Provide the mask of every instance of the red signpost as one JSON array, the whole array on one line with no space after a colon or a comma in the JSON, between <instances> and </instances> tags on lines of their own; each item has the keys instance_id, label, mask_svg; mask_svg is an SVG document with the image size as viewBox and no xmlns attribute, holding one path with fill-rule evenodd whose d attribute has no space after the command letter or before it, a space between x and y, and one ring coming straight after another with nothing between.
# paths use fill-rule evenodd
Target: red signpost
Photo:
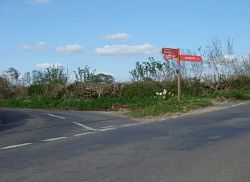
<instances>
[{"instance_id":1,"label":"red signpost","mask_svg":"<svg viewBox=\"0 0 250 182\"><path fill-rule=\"evenodd\" d=\"M165 60L174 59L174 58L178 58L178 49L168 48L162 48L162 53L164 56Z\"/></svg>"},{"instance_id":2,"label":"red signpost","mask_svg":"<svg viewBox=\"0 0 250 182\"><path fill-rule=\"evenodd\" d=\"M180 60L183 61L199 62L201 62L202 61L202 57L200 56L186 55L180 55Z\"/></svg>"},{"instance_id":3,"label":"red signpost","mask_svg":"<svg viewBox=\"0 0 250 182\"><path fill-rule=\"evenodd\" d=\"M178 56L178 49L168 48L162 48L162 54L166 55L170 55L174 57L175 58L179 57Z\"/></svg>"},{"instance_id":4,"label":"red signpost","mask_svg":"<svg viewBox=\"0 0 250 182\"><path fill-rule=\"evenodd\" d=\"M187 61L196 62L200 62L202 61L202 57L201 56L185 55L181 55L180 53L180 49L168 48L162 48L162 54L164 55L164 59L167 61L171 59L178 58L177 61L177 67L176 71L177 77L178 96L178 101L180 101L181 93L181 83L180 66L180 61Z\"/></svg>"}]
</instances>

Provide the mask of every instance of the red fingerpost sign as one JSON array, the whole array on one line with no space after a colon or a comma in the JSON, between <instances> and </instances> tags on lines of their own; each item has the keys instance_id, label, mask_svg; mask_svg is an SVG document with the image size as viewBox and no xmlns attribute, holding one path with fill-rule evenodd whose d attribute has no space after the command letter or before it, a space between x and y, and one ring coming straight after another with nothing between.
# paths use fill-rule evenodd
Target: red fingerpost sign
<instances>
[{"instance_id":1,"label":"red fingerpost sign","mask_svg":"<svg viewBox=\"0 0 250 182\"><path fill-rule=\"evenodd\" d=\"M178 58L178 49L168 48L162 48L162 54L164 55L164 59L167 60L171 59Z\"/></svg>"},{"instance_id":2,"label":"red fingerpost sign","mask_svg":"<svg viewBox=\"0 0 250 182\"><path fill-rule=\"evenodd\" d=\"M180 55L180 60L183 61L197 62L201 62L202 61L202 57L200 56L186 55Z\"/></svg>"},{"instance_id":3,"label":"red fingerpost sign","mask_svg":"<svg viewBox=\"0 0 250 182\"><path fill-rule=\"evenodd\" d=\"M168 48L162 48L162 53L164 57L165 60L167 61L171 59L178 58L177 61L177 67L176 71L177 77L178 96L178 101L180 101L181 95L181 85L180 68L180 62L183 61L200 62L202 61L202 57L201 56L185 55L181 55L180 53L180 49Z\"/></svg>"}]
</instances>

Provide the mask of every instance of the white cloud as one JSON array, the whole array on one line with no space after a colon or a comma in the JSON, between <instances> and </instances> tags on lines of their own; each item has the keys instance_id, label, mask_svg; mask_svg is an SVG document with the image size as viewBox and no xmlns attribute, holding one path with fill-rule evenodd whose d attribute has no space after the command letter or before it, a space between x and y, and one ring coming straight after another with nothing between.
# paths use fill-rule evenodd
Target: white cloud
<instances>
[{"instance_id":1,"label":"white cloud","mask_svg":"<svg viewBox=\"0 0 250 182\"><path fill-rule=\"evenodd\" d=\"M36 68L41 70L44 69L52 67L57 67L55 68L62 66L60 63L39 63L41 64L37 64L36 67Z\"/></svg>"},{"instance_id":2,"label":"white cloud","mask_svg":"<svg viewBox=\"0 0 250 182\"><path fill-rule=\"evenodd\" d=\"M94 51L97 55L112 56L122 56L139 55L154 55L158 53L159 53L159 49L158 51L156 48L149 44L143 44L141 45L107 45L103 47L95 49L95 51Z\"/></svg>"},{"instance_id":3,"label":"white cloud","mask_svg":"<svg viewBox=\"0 0 250 182\"><path fill-rule=\"evenodd\" d=\"M30 0L29 3L35 5L43 5L53 3L53 0Z\"/></svg>"},{"instance_id":4,"label":"white cloud","mask_svg":"<svg viewBox=\"0 0 250 182\"><path fill-rule=\"evenodd\" d=\"M130 39L131 37L129 34L125 33L114 33L116 34L112 34L103 36L103 39L108 40L124 40L122 41Z\"/></svg>"},{"instance_id":5,"label":"white cloud","mask_svg":"<svg viewBox=\"0 0 250 182\"><path fill-rule=\"evenodd\" d=\"M78 53L83 51L83 47L81 45L77 44L73 44L71 45L61 46L57 47L56 51L60 53L67 54Z\"/></svg>"},{"instance_id":6,"label":"white cloud","mask_svg":"<svg viewBox=\"0 0 250 182\"><path fill-rule=\"evenodd\" d=\"M38 42L39 43L33 45L31 44L23 44L22 47L23 49L30 50L31 50L46 51L50 49L51 48L53 47L48 44L48 43L42 41Z\"/></svg>"}]
</instances>

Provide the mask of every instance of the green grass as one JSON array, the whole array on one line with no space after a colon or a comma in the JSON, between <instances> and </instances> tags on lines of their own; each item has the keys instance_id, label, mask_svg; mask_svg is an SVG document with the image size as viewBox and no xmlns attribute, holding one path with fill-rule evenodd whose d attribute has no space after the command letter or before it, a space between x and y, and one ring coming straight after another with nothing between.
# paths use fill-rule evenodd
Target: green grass
<instances>
[{"instance_id":1,"label":"green grass","mask_svg":"<svg viewBox=\"0 0 250 182\"><path fill-rule=\"evenodd\" d=\"M37 109L35 108L46 109L64 109L85 110L107 110L113 107L112 106L112 105L117 104L121 104L125 103L125 99L115 98L109 98L89 99L84 100L76 99L66 99L46 98L33 98L29 99L15 99L1 100L0 103L0 107L4 107L25 108L32 108Z\"/></svg>"},{"instance_id":2,"label":"green grass","mask_svg":"<svg viewBox=\"0 0 250 182\"><path fill-rule=\"evenodd\" d=\"M197 109L204 108L202 107L207 107L212 105L211 101L208 99L195 99L189 100L183 99L183 100L179 102L175 99L174 99L170 101L159 100L157 101L153 101L148 105L144 105L135 107L132 109L130 114L135 117L142 117L159 116L169 114L178 113L182 113Z\"/></svg>"},{"instance_id":3,"label":"green grass","mask_svg":"<svg viewBox=\"0 0 250 182\"><path fill-rule=\"evenodd\" d=\"M28 108L43 109L63 109L76 110L89 111L112 110L112 105L127 105L129 108L128 114L134 117L148 117L172 114L175 113L181 113L210 106L212 106L212 100L220 98L231 100L250 100L250 92L243 92L235 90L231 90L233 91L222 92L206 93L200 96L183 95L179 103L175 97L166 100L152 97L144 98L117 98L105 97L94 99L87 99L83 100L77 99L68 99L46 98L42 98L16 99L0 100L0 107Z\"/></svg>"},{"instance_id":4,"label":"green grass","mask_svg":"<svg viewBox=\"0 0 250 182\"><path fill-rule=\"evenodd\" d=\"M28 108L53 109L68 109L89 111L94 110L111 110L113 105L128 105L129 109L129 114L135 117L156 116L168 113L185 112L198 108L205 107L212 104L206 99L184 100L178 103L175 98L170 101L161 100L153 98L146 98L142 99L136 98L131 99L119 98L103 98L86 100L70 99L41 99L35 98L37 99L20 99L0 100L0 107Z\"/></svg>"}]
</instances>

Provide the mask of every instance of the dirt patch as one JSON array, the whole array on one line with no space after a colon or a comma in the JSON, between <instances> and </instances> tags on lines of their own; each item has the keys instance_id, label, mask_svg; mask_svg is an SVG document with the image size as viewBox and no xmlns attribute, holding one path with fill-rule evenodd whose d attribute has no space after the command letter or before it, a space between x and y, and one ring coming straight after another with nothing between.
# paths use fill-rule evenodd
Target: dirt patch
<instances>
[{"instance_id":1,"label":"dirt patch","mask_svg":"<svg viewBox=\"0 0 250 182\"><path fill-rule=\"evenodd\" d=\"M229 104L235 104L241 102L239 100L235 99L231 99L220 97L222 98L216 98L211 100L211 101L214 106L218 106L219 104L219 106Z\"/></svg>"}]
</instances>

